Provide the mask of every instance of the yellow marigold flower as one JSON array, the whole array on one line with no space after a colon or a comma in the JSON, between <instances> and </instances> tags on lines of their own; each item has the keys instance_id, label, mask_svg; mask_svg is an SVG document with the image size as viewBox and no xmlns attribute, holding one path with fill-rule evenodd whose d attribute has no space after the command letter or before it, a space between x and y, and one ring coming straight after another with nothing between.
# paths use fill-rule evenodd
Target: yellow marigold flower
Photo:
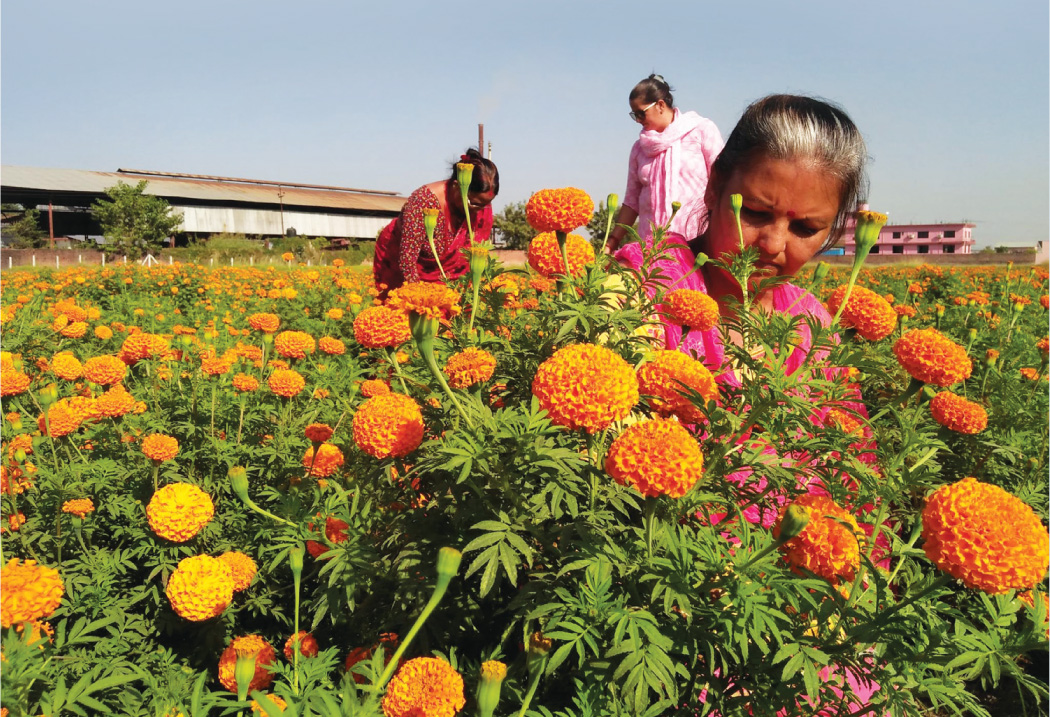
<instances>
[{"instance_id":1,"label":"yellow marigold flower","mask_svg":"<svg viewBox=\"0 0 1050 717\"><path fill-rule=\"evenodd\" d=\"M278 354L285 358L291 358L302 359L308 354L312 354L315 350L316 343L313 337L304 332L296 331L284 331L276 336L274 342L274 347Z\"/></svg>"},{"instance_id":2,"label":"yellow marigold flower","mask_svg":"<svg viewBox=\"0 0 1050 717\"><path fill-rule=\"evenodd\" d=\"M346 352L345 344L340 340L327 336L321 338L318 343L320 350L326 354L331 355L342 355Z\"/></svg>"},{"instance_id":3,"label":"yellow marigold flower","mask_svg":"<svg viewBox=\"0 0 1050 717\"><path fill-rule=\"evenodd\" d=\"M304 434L307 439L314 443L324 443L328 441L333 434L333 429L326 424L320 423L310 423L304 430Z\"/></svg>"},{"instance_id":4,"label":"yellow marigold flower","mask_svg":"<svg viewBox=\"0 0 1050 717\"><path fill-rule=\"evenodd\" d=\"M574 187L556 189L543 189L533 194L529 199L526 206L526 217L529 224L539 232L559 232L567 233L579 227L587 225L593 215L594 207L593 201L586 192Z\"/></svg>"},{"instance_id":5,"label":"yellow marigold flower","mask_svg":"<svg viewBox=\"0 0 1050 717\"><path fill-rule=\"evenodd\" d=\"M267 711L268 708L261 704L257 700L251 699L252 714L264 717L277 717L277 713L272 713ZM285 700L275 694L267 694L266 697L281 709L284 709L288 706Z\"/></svg>"},{"instance_id":6,"label":"yellow marigold flower","mask_svg":"<svg viewBox=\"0 0 1050 717\"><path fill-rule=\"evenodd\" d=\"M344 456L338 447L329 443L323 443L318 448L316 458L312 446L307 450L302 461L303 466L308 469L308 474L317 477L329 477L339 469L344 463Z\"/></svg>"},{"instance_id":7,"label":"yellow marigold flower","mask_svg":"<svg viewBox=\"0 0 1050 717\"><path fill-rule=\"evenodd\" d=\"M18 395L25 392L29 387L31 380L28 375L20 371L5 368L4 370L0 370L0 396L11 396Z\"/></svg>"},{"instance_id":8,"label":"yellow marigold flower","mask_svg":"<svg viewBox=\"0 0 1050 717\"><path fill-rule=\"evenodd\" d=\"M859 435L863 433L863 424L855 415L841 408L835 407L831 407L828 411L823 424L828 427L833 427L838 429L847 435Z\"/></svg>"},{"instance_id":9,"label":"yellow marigold flower","mask_svg":"<svg viewBox=\"0 0 1050 717\"><path fill-rule=\"evenodd\" d=\"M62 352L54 356L51 361L51 369L58 377L71 381L80 378L83 374L83 366L79 360L72 354L67 352Z\"/></svg>"},{"instance_id":10,"label":"yellow marigold flower","mask_svg":"<svg viewBox=\"0 0 1050 717\"><path fill-rule=\"evenodd\" d=\"M965 434L975 434L987 428L987 415L985 410L981 405L949 392L945 391L937 394L931 401L929 407L933 418L940 424L954 431Z\"/></svg>"},{"instance_id":11,"label":"yellow marigold flower","mask_svg":"<svg viewBox=\"0 0 1050 717\"><path fill-rule=\"evenodd\" d=\"M1050 355L1050 338L1044 337L1038 341L1036 345L1036 349L1045 357Z\"/></svg>"},{"instance_id":12,"label":"yellow marigold flower","mask_svg":"<svg viewBox=\"0 0 1050 717\"><path fill-rule=\"evenodd\" d=\"M247 692L267 689L275 676L266 668L273 663L276 657L274 649L265 639L258 635L248 635L234 638L219 657L218 674L220 682L227 690L237 694L235 670L238 653L247 656L255 655L255 671Z\"/></svg>"},{"instance_id":13,"label":"yellow marigold flower","mask_svg":"<svg viewBox=\"0 0 1050 717\"><path fill-rule=\"evenodd\" d=\"M126 390L121 383L112 386L95 400L95 408L100 416L109 417L117 417L125 415L135 410L137 402Z\"/></svg>"},{"instance_id":14,"label":"yellow marigold flower","mask_svg":"<svg viewBox=\"0 0 1050 717\"><path fill-rule=\"evenodd\" d=\"M287 262L294 260L295 256L292 252L284 252L281 256L282 259Z\"/></svg>"},{"instance_id":15,"label":"yellow marigold flower","mask_svg":"<svg viewBox=\"0 0 1050 717\"><path fill-rule=\"evenodd\" d=\"M178 453L179 445L178 441L173 437L163 434L151 434L143 437L141 446L144 454L152 460L159 462L171 459Z\"/></svg>"},{"instance_id":16,"label":"yellow marigold flower","mask_svg":"<svg viewBox=\"0 0 1050 717\"><path fill-rule=\"evenodd\" d=\"M653 360L642 365L637 371L640 393L651 397L648 401L656 412L664 416L674 414L687 423L698 423L704 419L704 413L684 395L685 391L693 391L700 394L706 401L717 400L718 389L713 375L702 363L677 350L659 350L654 353Z\"/></svg>"},{"instance_id":17,"label":"yellow marigold flower","mask_svg":"<svg viewBox=\"0 0 1050 717\"><path fill-rule=\"evenodd\" d=\"M409 282L391 291L386 305L392 308L434 319L447 319L460 313L461 308L458 304L460 297L456 291L440 283L418 282Z\"/></svg>"},{"instance_id":18,"label":"yellow marigold flower","mask_svg":"<svg viewBox=\"0 0 1050 717\"><path fill-rule=\"evenodd\" d=\"M251 327L269 334L276 332L280 325L280 317L275 314L269 313L256 313L248 316L248 322Z\"/></svg>"},{"instance_id":19,"label":"yellow marigold flower","mask_svg":"<svg viewBox=\"0 0 1050 717\"><path fill-rule=\"evenodd\" d=\"M859 566L860 556L859 538L862 534L853 515L839 506L830 497L812 494L804 494L782 508L773 529L773 536L779 539L781 526L788 508L793 505L804 509L809 515L809 521L799 535L785 542L780 548L788 564L798 573L803 568L835 584L841 579L852 580Z\"/></svg>"},{"instance_id":20,"label":"yellow marigold flower","mask_svg":"<svg viewBox=\"0 0 1050 717\"><path fill-rule=\"evenodd\" d=\"M923 382L945 387L966 379L970 376L972 368L971 363L964 348L949 339L935 329L912 329L894 343L893 351L902 367L914 378Z\"/></svg>"},{"instance_id":21,"label":"yellow marigold flower","mask_svg":"<svg viewBox=\"0 0 1050 717\"><path fill-rule=\"evenodd\" d=\"M229 606L233 596L233 580L229 569L225 563L216 558L206 555L198 555L182 559L169 578L166 590L166 594L173 609L179 616L192 621L203 621L219 615Z\"/></svg>"},{"instance_id":22,"label":"yellow marigold flower","mask_svg":"<svg viewBox=\"0 0 1050 717\"><path fill-rule=\"evenodd\" d=\"M291 662L294 656L294 651L297 646L301 656L308 657L313 657L317 655L319 651L319 646L315 637L307 631L299 631L288 638L283 649L283 653L288 661Z\"/></svg>"},{"instance_id":23,"label":"yellow marigold flower","mask_svg":"<svg viewBox=\"0 0 1050 717\"><path fill-rule=\"evenodd\" d=\"M214 516L214 504L210 496L197 486L186 483L173 483L161 487L154 494L146 508L149 523L155 534L170 541L181 543L193 538Z\"/></svg>"},{"instance_id":24,"label":"yellow marigold flower","mask_svg":"<svg viewBox=\"0 0 1050 717\"><path fill-rule=\"evenodd\" d=\"M376 458L402 457L410 453L418 447L422 440L424 428L420 406L410 397L401 394L389 393L370 398L360 406L353 419L353 433L356 445L364 452Z\"/></svg>"},{"instance_id":25,"label":"yellow marigold flower","mask_svg":"<svg viewBox=\"0 0 1050 717\"><path fill-rule=\"evenodd\" d=\"M57 570L38 564L33 560L22 561L12 558L0 571L0 624L4 628L27 621L32 621L48 617L58 608L64 594L64 585Z\"/></svg>"},{"instance_id":26,"label":"yellow marigold flower","mask_svg":"<svg viewBox=\"0 0 1050 717\"><path fill-rule=\"evenodd\" d=\"M505 663L499 661L491 660L482 663L480 671L481 678L487 680L494 680L501 681L506 678L507 671L507 667Z\"/></svg>"},{"instance_id":27,"label":"yellow marigold flower","mask_svg":"<svg viewBox=\"0 0 1050 717\"><path fill-rule=\"evenodd\" d=\"M224 375L231 370L233 363L230 359L225 356L209 356L202 358L201 369L202 373L208 376L219 376Z\"/></svg>"},{"instance_id":28,"label":"yellow marigold flower","mask_svg":"<svg viewBox=\"0 0 1050 717\"><path fill-rule=\"evenodd\" d=\"M247 589L256 575L258 570L256 562L245 553L237 551L227 551L216 558L229 569L233 585L233 592L240 592Z\"/></svg>"},{"instance_id":29,"label":"yellow marigold flower","mask_svg":"<svg viewBox=\"0 0 1050 717\"><path fill-rule=\"evenodd\" d=\"M169 349L168 341L161 336L143 332L130 335L125 339L119 352L120 359L130 366L141 360L158 357L166 353Z\"/></svg>"},{"instance_id":30,"label":"yellow marigold flower","mask_svg":"<svg viewBox=\"0 0 1050 717\"><path fill-rule=\"evenodd\" d=\"M343 309L337 308L330 308L326 313L327 317L332 320L337 321L342 319L344 315Z\"/></svg>"},{"instance_id":31,"label":"yellow marigold flower","mask_svg":"<svg viewBox=\"0 0 1050 717\"><path fill-rule=\"evenodd\" d=\"M87 333L87 322L78 321L69 324L60 330L60 332L64 337L71 338L81 338Z\"/></svg>"},{"instance_id":32,"label":"yellow marigold flower","mask_svg":"<svg viewBox=\"0 0 1050 717\"><path fill-rule=\"evenodd\" d=\"M251 376L243 373L238 373L233 379L232 383L234 388L241 392L251 392L256 390L259 386L258 380Z\"/></svg>"},{"instance_id":33,"label":"yellow marigold flower","mask_svg":"<svg viewBox=\"0 0 1050 717\"><path fill-rule=\"evenodd\" d=\"M560 349L540 365L532 383L533 394L539 399L540 406L547 411L553 423L573 430L582 429L592 434L627 416L639 399L638 380L633 369L625 360L608 348L590 344L575 344Z\"/></svg>"},{"instance_id":34,"label":"yellow marigold flower","mask_svg":"<svg viewBox=\"0 0 1050 717\"><path fill-rule=\"evenodd\" d=\"M90 358L83 365L83 377L89 381L101 385L110 385L118 383L123 380L127 370L127 364L116 356L104 355Z\"/></svg>"},{"instance_id":35,"label":"yellow marigold flower","mask_svg":"<svg viewBox=\"0 0 1050 717\"><path fill-rule=\"evenodd\" d=\"M392 392L388 384L382 380L374 379L364 381L361 385L361 393L366 397L371 397Z\"/></svg>"},{"instance_id":36,"label":"yellow marigold flower","mask_svg":"<svg viewBox=\"0 0 1050 717\"><path fill-rule=\"evenodd\" d=\"M421 657L405 662L390 682L382 702L382 708L386 717L416 717L423 714L429 717L454 717L465 705L463 677L447 662L441 658Z\"/></svg>"},{"instance_id":37,"label":"yellow marigold flower","mask_svg":"<svg viewBox=\"0 0 1050 717\"><path fill-rule=\"evenodd\" d=\"M717 302L705 293L699 290L683 289L676 289L664 295L660 310L668 322L680 326L687 326L691 329L702 331L710 330L718 323L720 316Z\"/></svg>"},{"instance_id":38,"label":"yellow marigold flower","mask_svg":"<svg viewBox=\"0 0 1050 717\"><path fill-rule=\"evenodd\" d=\"M95 511L95 507L91 498L84 498L80 499L72 499L64 502L62 506L62 512L73 515L79 518L83 519L87 514Z\"/></svg>"},{"instance_id":39,"label":"yellow marigold flower","mask_svg":"<svg viewBox=\"0 0 1050 717\"><path fill-rule=\"evenodd\" d=\"M298 394L305 386L305 379L298 372L288 369L276 369L270 376L268 380L268 384L272 392L283 397L290 398Z\"/></svg>"},{"instance_id":40,"label":"yellow marigold flower","mask_svg":"<svg viewBox=\"0 0 1050 717\"><path fill-rule=\"evenodd\" d=\"M353 324L355 340L364 347L372 349L398 346L411 338L411 333L407 315L402 311L385 306L372 306L362 311L356 318Z\"/></svg>"},{"instance_id":41,"label":"yellow marigold flower","mask_svg":"<svg viewBox=\"0 0 1050 717\"><path fill-rule=\"evenodd\" d=\"M617 437L608 450L604 469L621 485L632 487L647 498L663 495L679 498L686 494L703 475L703 455L694 437L676 420L659 418L633 424Z\"/></svg>"},{"instance_id":42,"label":"yellow marigold flower","mask_svg":"<svg viewBox=\"0 0 1050 717\"><path fill-rule=\"evenodd\" d=\"M922 513L924 548L927 556L940 569L960 580L968 587L994 594L1003 593L1009 590L1030 588L1043 579L1050 559L1050 538L1046 528L1031 508L1019 499L995 485L979 482L971 476L950 485L942 486L929 497Z\"/></svg>"},{"instance_id":43,"label":"yellow marigold flower","mask_svg":"<svg viewBox=\"0 0 1050 717\"><path fill-rule=\"evenodd\" d=\"M528 245L528 262L531 268L546 278L565 274L564 263L560 247L553 231L537 235ZM595 252L591 243L579 235L569 234L566 239L566 253L569 259L569 276L579 276L583 274L585 267L595 261Z\"/></svg>"},{"instance_id":44,"label":"yellow marigold flower","mask_svg":"<svg viewBox=\"0 0 1050 717\"><path fill-rule=\"evenodd\" d=\"M890 334L897 325L897 314L892 306L880 295L864 287L855 285L840 318L843 327L854 328L860 336L871 341L879 340ZM838 312L848 287L844 285L835 289L827 301L828 311L834 315Z\"/></svg>"},{"instance_id":45,"label":"yellow marigold flower","mask_svg":"<svg viewBox=\"0 0 1050 717\"><path fill-rule=\"evenodd\" d=\"M1019 372L1022 377L1030 381L1036 381L1040 378L1040 373L1037 369L1029 367L1024 367L1019 369Z\"/></svg>"},{"instance_id":46,"label":"yellow marigold flower","mask_svg":"<svg viewBox=\"0 0 1050 717\"><path fill-rule=\"evenodd\" d=\"M38 427L42 434L57 437L67 435L78 429L84 418L70 404L66 398L50 406L46 413L46 422L44 414L38 418Z\"/></svg>"},{"instance_id":47,"label":"yellow marigold flower","mask_svg":"<svg viewBox=\"0 0 1050 717\"><path fill-rule=\"evenodd\" d=\"M487 351L470 347L450 357L443 370L449 378L450 387L463 389L487 381L492 377L496 364L495 358Z\"/></svg>"}]
</instances>

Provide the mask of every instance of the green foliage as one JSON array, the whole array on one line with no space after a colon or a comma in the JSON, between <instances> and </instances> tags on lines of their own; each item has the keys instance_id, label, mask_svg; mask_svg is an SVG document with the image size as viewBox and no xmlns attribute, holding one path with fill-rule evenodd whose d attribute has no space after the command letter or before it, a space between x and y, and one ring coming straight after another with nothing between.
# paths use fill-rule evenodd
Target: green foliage
<instances>
[{"instance_id":1,"label":"green foliage","mask_svg":"<svg viewBox=\"0 0 1050 717\"><path fill-rule=\"evenodd\" d=\"M110 254L124 254L134 259L159 250L165 240L178 230L182 223L182 215L172 214L170 204L161 197L145 194L148 183L143 179L133 187L121 181L106 190L109 201L99 200L92 206L92 213L99 222L107 242L106 249Z\"/></svg>"},{"instance_id":2,"label":"green foliage","mask_svg":"<svg viewBox=\"0 0 1050 717\"><path fill-rule=\"evenodd\" d=\"M524 250L537 233L528 223L526 216L526 201L507 204L493 219L494 235L494 242L497 247L515 250Z\"/></svg>"},{"instance_id":3,"label":"green foliage","mask_svg":"<svg viewBox=\"0 0 1050 717\"><path fill-rule=\"evenodd\" d=\"M4 225L3 232L10 242L11 248L41 248L47 245L48 234L41 225L40 212L34 208L24 209L21 218Z\"/></svg>"}]
</instances>

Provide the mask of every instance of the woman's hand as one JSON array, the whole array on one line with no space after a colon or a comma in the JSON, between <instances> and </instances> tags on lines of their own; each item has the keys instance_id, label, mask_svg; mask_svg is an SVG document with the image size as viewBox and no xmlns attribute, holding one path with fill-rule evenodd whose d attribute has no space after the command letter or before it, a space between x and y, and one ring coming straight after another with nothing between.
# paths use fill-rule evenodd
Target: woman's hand
<instances>
[{"instance_id":1,"label":"woman's hand","mask_svg":"<svg viewBox=\"0 0 1050 717\"><path fill-rule=\"evenodd\" d=\"M622 224L628 226L633 226L638 216L638 212L634 209L625 205L621 205L614 222L614 226L610 232L607 244L607 253L613 253L619 248L625 235L627 230L618 225Z\"/></svg>"}]
</instances>

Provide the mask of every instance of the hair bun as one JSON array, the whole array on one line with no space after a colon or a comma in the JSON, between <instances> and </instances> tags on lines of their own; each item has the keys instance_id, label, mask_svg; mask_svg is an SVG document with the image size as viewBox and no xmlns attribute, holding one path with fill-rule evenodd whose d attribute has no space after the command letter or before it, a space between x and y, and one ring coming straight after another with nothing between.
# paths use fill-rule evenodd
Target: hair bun
<instances>
[{"instance_id":1,"label":"hair bun","mask_svg":"<svg viewBox=\"0 0 1050 717\"><path fill-rule=\"evenodd\" d=\"M657 81L666 85L666 81L662 75L656 74L654 73L649 76L650 79Z\"/></svg>"}]
</instances>

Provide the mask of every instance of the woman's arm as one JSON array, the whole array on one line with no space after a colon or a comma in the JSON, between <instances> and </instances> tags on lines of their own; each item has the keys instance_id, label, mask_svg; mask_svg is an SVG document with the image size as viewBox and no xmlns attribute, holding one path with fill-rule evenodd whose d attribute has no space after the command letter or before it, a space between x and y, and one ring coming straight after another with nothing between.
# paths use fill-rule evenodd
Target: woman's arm
<instances>
[{"instance_id":1,"label":"woman's arm","mask_svg":"<svg viewBox=\"0 0 1050 717\"><path fill-rule=\"evenodd\" d=\"M401 242L398 263L406 282L420 282L419 269L419 257L427 243L427 239L423 219L423 210L428 208L439 209L440 205L434 194L425 186L412 193L402 210L401 215Z\"/></svg>"},{"instance_id":2,"label":"woman's arm","mask_svg":"<svg viewBox=\"0 0 1050 717\"><path fill-rule=\"evenodd\" d=\"M640 146L637 141L631 151L629 158L629 166L626 190L619 210L615 219L615 223L633 226L638 217L637 209L642 188L641 182L638 177L638 169ZM610 232L607 246L610 252L617 250L626 234L626 229L615 225Z\"/></svg>"},{"instance_id":3,"label":"woman's arm","mask_svg":"<svg viewBox=\"0 0 1050 717\"><path fill-rule=\"evenodd\" d=\"M626 205L621 206L615 219L615 224L622 224L628 226L633 226L638 216L638 212L633 208ZM614 251L618 249L625 235L627 230L619 226L614 226L610 232L607 247L610 252Z\"/></svg>"}]
</instances>

